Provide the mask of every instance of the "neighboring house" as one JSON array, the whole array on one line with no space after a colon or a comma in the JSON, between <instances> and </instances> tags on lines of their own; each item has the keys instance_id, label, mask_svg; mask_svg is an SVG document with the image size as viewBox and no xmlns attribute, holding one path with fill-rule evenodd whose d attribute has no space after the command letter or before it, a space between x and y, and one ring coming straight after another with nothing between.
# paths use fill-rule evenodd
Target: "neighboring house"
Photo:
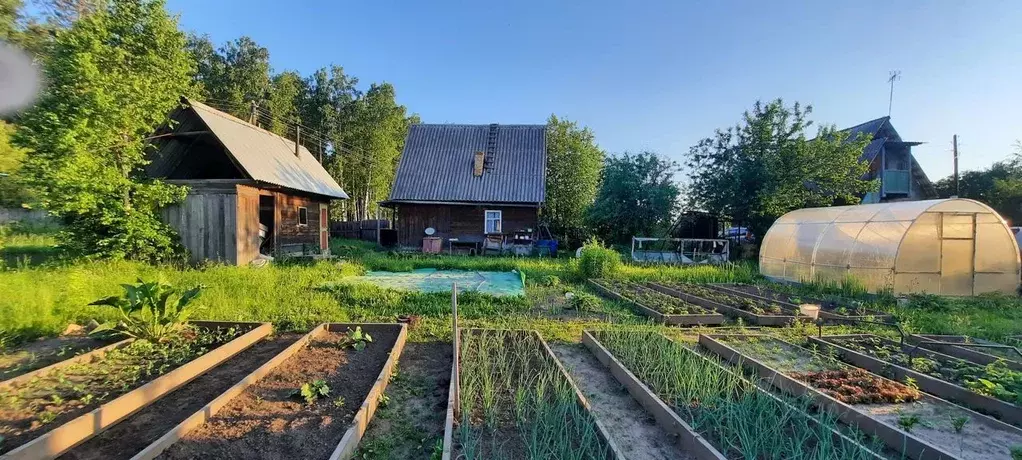
<instances>
[{"instance_id":1,"label":"neighboring house","mask_svg":"<svg viewBox=\"0 0 1022 460\"><path fill-rule=\"evenodd\" d=\"M881 183L878 191L869 193L862 200L863 204L894 201L906 201L932 199L938 197L933 185L912 154L911 148L923 142L904 142L891 123L890 118L886 116L843 130L849 133L849 139L856 139L860 136L867 136L871 141L865 148L859 160L868 161L871 167L865 178L870 180L879 178Z\"/></svg>"},{"instance_id":2,"label":"neighboring house","mask_svg":"<svg viewBox=\"0 0 1022 460\"><path fill-rule=\"evenodd\" d=\"M395 210L395 227L399 246L421 247L428 228L434 229L432 237L439 237L444 248L449 247L451 237L460 243L481 244L486 238L537 229L539 209L545 198L546 160L546 125L500 125L418 124L410 127L389 199L380 204Z\"/></svg>"},{"instance_id":3,"label":"neighboring house","mask_svg":"<svg viewBox=\"0 0 1022 460\"><path fill-rule=\"evenodd\" d=\"M185 202L163 209L163 219L178 231L192 261L215 260L243 266L262 254L272 255L319 254L328 252L328 207L331 199L348 199L347 195L307 149L289 140L200 103L184 99L185 107L173 111L170 125L154 134L155 151L147 168L149 176L190 187Z\"/></svg>"}]
</instances>

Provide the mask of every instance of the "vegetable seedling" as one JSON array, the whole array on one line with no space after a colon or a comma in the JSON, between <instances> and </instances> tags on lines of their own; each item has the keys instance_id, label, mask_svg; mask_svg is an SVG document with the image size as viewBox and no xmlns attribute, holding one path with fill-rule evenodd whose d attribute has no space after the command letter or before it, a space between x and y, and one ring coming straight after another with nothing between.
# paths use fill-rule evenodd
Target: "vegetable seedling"
<instances>
[{"instance_id":1,"label":"vegetable seedling","mask_svg":"<svg viewBox=\"0 0 1022 460\"><path fill-rule=\"evenodd\" d=\"M340 396L335 399L334 398L333 404L335 408L341 408L345 406L346 402L343 396Z\"/></svg>"},{"instance_id":2,"label":"vegetable seedling","mask_svg":"<svg viewBox=\"0 0 1022 460\"><path fill-rule=\"evenodd\" d=\"M373 340L370 334L363 332L359 326L353 331L349 328L348 330L338 343L339 348L352 348L358 351L365 349L369 343Z\"/></svg>"},{"instance_id":3,"label":"vegetable seedling","mask_svg":"<svg viewBox=\"0 0 1022 460\"><path fill-rule=\"evenodd\" d=\"M955 432L960 434L963 430L966 425L970 420L968 416L958 416L951 419L952 426Z\"/></svg>"},{"instance_id":4,"label":"vegetable seedling","mask_svg":"<svg viewBox=\"0 0 1022 460\"><path fill-rule=\"evenodd\" d=\"M301 388L293 391L290 396L303 399L307 404L311 404L320 398L329 396L330 389L324 380L320 379L312 382L304 383Z\"/></svg>"},{"instance_id":5,"label":"vegetable seedling","mask_svg":"<svg viewBox=\"0 0 1022 460\"><path fill-rule=\"evenodd\" d=\"M922 421L918 415L902 415L897 419L897 424L901 427L907 432L911 432L914 427Z\"/></svg>"}]
</instances>

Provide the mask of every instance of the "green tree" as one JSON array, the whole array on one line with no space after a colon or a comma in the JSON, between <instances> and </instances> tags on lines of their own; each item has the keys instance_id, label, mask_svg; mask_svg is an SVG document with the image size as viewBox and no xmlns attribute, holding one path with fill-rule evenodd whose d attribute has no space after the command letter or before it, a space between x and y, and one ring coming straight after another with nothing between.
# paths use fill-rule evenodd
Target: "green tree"
<instances>
[{"instance_id":1,"label":"green tree","mask_svg":"<svg viewBox=\"0 0 1022 460\"><path fill-rule=\"evenodd\" d=\"M341 182L352 197L348 212L355 219L373 219L377 201L384 199L388 195L394 176L408 126L418 119L407 116L407 108L396 103L394 87L388 83L373 84L365 94L350 103L342 112L339 141L336 150L341 157L340 163L343 169Z\"/></svg>"},{"instance_id":2,"label":"green tree","mask_svg":"<svg viewBox=\"0 0 1022 460\"><path fill-rule=\"evenodd\" d=\"M754 234L763 235L776 218L789 211L805 207L858 203L861 195L876 189L877 183L861 179L868 170L868 163L858 161L862 151L870 139L850 139L830 126L821 129L815 139L806 140L806 131L813 123L807 119L812 107L797 104L787 108L779 98L766 104L757 101L751 112L745 112L741 123L725 130L717 130L714 136L702 140L691 148L687 160L691 181L689 197L693 207L732 218L735 222L751 228Z\"/></svg>"},{"instance_id":3,"label":"green tree","mask_svg":"<svg viewBox=\"0 0 1022 460\"><path fill-rule=\"evenodd\" d=\"M600 238L610 242L625 243L633 236L658 236L672 224L681 190L674 180L674 175L678 170L678 165L651 152L607 157L601 177L600 186L596 198L587 215L588 224Z\"/></svg>"},{"instance_id":4,"label":"green tree","mask_svg":"<svg viewBox=\"0 0 1022 460\"><path fill-rule=\"evenodd\" d=\"M958 190L955 188L953 176L949 176L938 181L934 185L939 198L948 198L954 196L976 200L987 204L993 208L1013 226L1022 225L1022 143L1016 143L1015 150L1009 158L992 164L989 168L977 171L966 171L960 174Z\"/></svg>"},{"instance_id":5,"label":"green tree","mask_svg":"<svg viewBox=\"0 0 1022 460\"><path fill-rule=\"evenodd\" d=\"M200 86L200 97L208 101L213 105L241 119L249 120L252 113L251 106L253 102L265 109L265 102L270 90L271 76L271 69L269 61L269 51L247 36L231 41L216 49L208 36L192 36L187 39L187 50L196 64L195 83ZM265 125L271 123L271 117L256 118L258 123Z\"/></svg>"},{"instance_id":6,"label":"green tree","mask_svg":"<svg viewBox=\"0 0 1022 460\"><path fill-rule=\"evenodd\" d=\"M26 156L26 151L11 144L11 137L15 129L13 125L0 120L0 207L19 207L32 201L32 197L21 176L21 168Z\"/></svg>"},{"instance_id":7,"label":"green tree","mask_svg":"<svg viewBox=\"0 0 1022 460\"><path fill-rule=\"evenodd\" d=\"M18 21L20 17L20 13L23 5L21 0L0 0L0 40L9 42L13 42L18 32Z\"/></svg>"},{"instance_id":8,"label":"green tree","mask_svg":"<svg viewBox=\"0 0 1022 460\"><path fill-rule=\"evenodd\" d=\"M185 189L146 179L142 170L148 135L168 120L168 114L179 102L180 96L189 92L194 65L185 49L185 37L165 9L164 0L113 0L104 8L75 22L70 29L58 35L44 64L48 85L39 103L21 118L15 141L31 151L24 166L25 176L37 192L44 207L65 220L67 231L62 243L73 251L84 254L157 260L169 258L179 246L173 231L159 220L158 209L183 198Z\"/></svg>"},{"instance_id":9,"label":"green tree","mask_svg":"<svg viewBox=\"0 0 1022 460\"><path fill-rule=\"evenodd\" d=\"M293 139L296 133L295 128L304 122L300 116L308 91L305 80L297 72L287 71L274 76L271 82L266 112L270 119L268 124L267 129L277 134ZM320 149L310 149L313 153L317 153Z\"/></svg>"},{"instance_id":10,"label":"green tree","mask_svg":"<svg viewBox=\"0 0 1022 460\"><path fill-rule=\"evenodd\" d=\"M596 143L593 132L587 127L581 127L575 122L551 115L547 122L547 144L546 199L543 210L544 217L556 234L565 236L579 244L585 236L581 230L585 222L585 213L595 200L606 154Z\"/></svg>"}]
</instances>

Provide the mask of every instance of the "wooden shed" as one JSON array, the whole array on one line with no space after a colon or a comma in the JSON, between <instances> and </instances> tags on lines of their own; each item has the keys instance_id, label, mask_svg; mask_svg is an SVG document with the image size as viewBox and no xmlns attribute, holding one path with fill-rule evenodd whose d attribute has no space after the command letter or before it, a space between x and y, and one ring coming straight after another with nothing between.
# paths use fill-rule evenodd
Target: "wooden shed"
<instances>
[{"instance_id":1,"label":"wooden shed","mask_svg":"<svg viewBox=\"0 0 1022 460\"><path fill-rule=\"evenodd\" d=\"M150 176L190 187L187 197L182 203L163 209L163 219L177 230L192 262L212 260L239 265L247 264L261 255L312 255L326 253L329 248L329 205L331 200L348 199L347 195L316 159L304 146L198 102L185 99L185 106L171 114L172 124L155 136L155 151L147 171Z\"/></svg>"},{"instance_id":2,"label":"wooden shed","mask_svg":"<svg viewBox=\"0 0 1022 460\"><path fill-rule=\"evenodd\" d=\"M538 228L539 210L545 198L546 162L546 125L507 125L417 124L410 127L390 196L381 204L394 209L398 243L403 246L421 247L424 237L439 238L443 247L450 247L452 239L458 243L480 245L485 239L506 236L521 232L530 233ZM427 235L427 229L432 229L432 235Z\"/></svg>"}]
</instances>

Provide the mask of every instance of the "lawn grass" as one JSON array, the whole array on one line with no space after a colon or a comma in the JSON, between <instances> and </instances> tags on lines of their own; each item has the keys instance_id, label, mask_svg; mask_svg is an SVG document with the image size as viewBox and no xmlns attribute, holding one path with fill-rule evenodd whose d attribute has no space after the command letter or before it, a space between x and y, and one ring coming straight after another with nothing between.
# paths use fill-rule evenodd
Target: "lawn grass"
<instances>
[{"instance_id":1,"label":"lawn grass","mask_svg":"<svg viewBox=\"0 0 1022 460\"><path fill-rule=\"evenodd\" d=\"M23 267L41 264L56 257L60 253L57 247L59 227L48 225L27 226L23 225L0 225L0 269L7 267Z\"/></svg>"},{"instance_id":2,"label":"lawn grass","mask_svg":"<svg viewBox=\"0 0 1022 460\"><path fill-rule=\"evenodd\" d=\"M34 265L9 265L0 268L0 334L10 342L59 334L68 324L113 318L108 308L88 306L93 300L121 293L121 284L156 279L182 289L205 284L194 318L245 321L273 321L278 329L304 330L322 321L394 321L397 315L421 315L423 325L412 332L412 340L450 340L450 293L402 292L384 289L365 283L337 283L343 278L364 274L366 270L402 271L423 268L525 272L526 296L501 298L465 292L459 296L459 313L464 325L473 327L537 329L551 340L578 341L582 329L617 324L640 325L653 324L626 305L602 299L592 311L576 312L565 299L565 292L589 292L577 272L577 260L570 258L533 258L400 254L376 250L372 243L334 239L331 248L341 259L310 264L276 264L262 268L226 266L215 264L191 268L150 265L126 261L60 261ZM1022 334L1022 302L1017 296L989 295L961 299L932 296L912 296L900 303L891 296L868 296L850 284L773 286L806 295L840 295L864 300L868 307L895 314L908 332L967 335L1001 341L1007 336ZM763 282L752 264L733 264L725 266L643 266L624 264L615 276L622 279L691 282ZM13 248L54 247L54 232L17 233L5 231L3 252ZM816 328L803 326L784 331L792 339L817 332ZM869 327L858 329L892 335L893 328ZM848 332L852 328L827 326L826 333Z\"/></svg>"}]
</instances>

